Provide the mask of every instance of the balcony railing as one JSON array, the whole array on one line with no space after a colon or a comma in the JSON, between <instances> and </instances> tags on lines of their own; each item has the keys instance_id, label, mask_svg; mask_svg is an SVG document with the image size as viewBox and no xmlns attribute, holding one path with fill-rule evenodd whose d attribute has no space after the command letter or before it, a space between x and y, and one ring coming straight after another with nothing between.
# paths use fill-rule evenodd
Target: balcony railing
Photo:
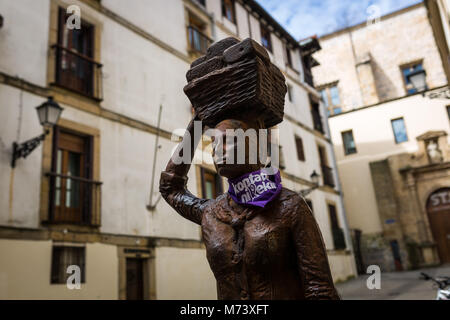
<instances>
[{"instance_id":1,"label":"balcony railing","mask_svg":"<svg viewBox=\"0 0 450 320\"><path fill-rule=\"evenodd\" d=\"M55 58L55 84L64 88L89 97L99 101L103 100L102 83L102 65L91 58L72 50L56 44L50 47L51 48Z\"/></svg>"},{"instance_id":2,"label":"balcony railing","mask_svg":"<svg viewBox=\"0 0 450 320\"><path fill-rule=\"evenodd\" d=\"M207 49L213 42L214 41L204 34L199 30L193 26L188 26L187 28L188 32L189 46L191 51L193 51L198 53L205 54Z\"/></svg>"},{"instance_id":3,"label":"balcony railing","mask_svg":"<svg viewBox=\"0 0 450 320\"><path fill-rule=\"evenodd\" d=\"M96 226L100 226L101 200L101 182L78 177L59 174L51 172L46 174L49 179L50 192L49 195L49 222L54 223L64 223Z\"/></svg>"},{"instance_id":4,"label":"balcony railing","mask_svg":"<svg viewBox=\"0 0 450 320\"><path fill-rule=\"evenodd\" d=\"M333 169L327 166L323 165L321 167L322 170L323 180L324 185L329 186L333 188L335 187L333 173Z\"/></svg>"},{"instance_id":5,"label":"balcony railing","mask_svg":"<svg viewBox=\"0 0 450 320\"><path fill-rule=\"evenodd\" d=\"M343 230L340 228L333 228L332 231L334 247L335 250L345 250L346 248L345 236Z\"/></svg>"}]
</instances>

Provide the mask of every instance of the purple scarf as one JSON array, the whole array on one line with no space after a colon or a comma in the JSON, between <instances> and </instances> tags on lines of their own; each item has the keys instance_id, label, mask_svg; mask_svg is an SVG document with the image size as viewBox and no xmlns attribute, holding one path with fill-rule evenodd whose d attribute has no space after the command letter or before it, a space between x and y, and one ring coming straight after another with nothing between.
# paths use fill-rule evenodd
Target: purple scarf
<instances>
[{"instance_id":1,"label":"purple scarf","mask_svg":"<svg viewBox=\"0 0 450 320\"><path fill-rule=\"evenodd\" d=\"M232 179L228 179L229 187L228 193L235 202L244 205L251 205L261 207L263 208L279 194L282 188L280 172L278 169L276 174L270 174L267 169L262 169L260 170L246 174L240 177Z\"/></svg>"}]
</instances>

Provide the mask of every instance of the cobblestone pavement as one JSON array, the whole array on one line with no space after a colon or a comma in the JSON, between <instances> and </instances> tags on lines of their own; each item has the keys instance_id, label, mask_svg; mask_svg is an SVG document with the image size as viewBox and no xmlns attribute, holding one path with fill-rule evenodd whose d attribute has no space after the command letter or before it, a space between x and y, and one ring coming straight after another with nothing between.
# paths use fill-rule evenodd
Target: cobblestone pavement
<instances>
[{"instance_id":1,"label":"cobblestone pavement","mask_svg":"<svg viewBox=\"0 0 450 320\"><path fill-rule=\"evenodd\" d=\"M366 282L370 274L353 279L341 284L337 284L336 287L340 295L343 300L432 300L436 298L437 290L431 282L420 279L420 272L424 272L432 276L450 276L450 265L440 266L441 267L422 269L412 271L381 273L381 289L368 290Z\"/></svg>"}]
</instances>

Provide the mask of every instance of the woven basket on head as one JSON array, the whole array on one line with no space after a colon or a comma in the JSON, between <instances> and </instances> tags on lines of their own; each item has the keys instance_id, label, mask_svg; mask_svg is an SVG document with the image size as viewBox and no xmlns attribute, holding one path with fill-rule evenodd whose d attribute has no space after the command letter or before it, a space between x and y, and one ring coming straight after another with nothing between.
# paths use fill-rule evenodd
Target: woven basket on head
<instances>
[{"instance_id":1,"label":"woven basket on head","mask_svg":"<svg viewBox=\"0 0 450 320\"><path fill-rule=\"evenodd\" d=\"M267 128L282 122L284 113L284 101L287 90L284 76L276 66L270 62L268 54L264 48L251 39L246 39L241 42L234 38L227 38L210 46L206 54L192 63L191 68L186 75L188 84L184 87L184 91L190 100L199 118L209 126L214 126L219 122L225 119L251 120L250 117L257 117L262 119Z\"/></svg>"}]
</instances>

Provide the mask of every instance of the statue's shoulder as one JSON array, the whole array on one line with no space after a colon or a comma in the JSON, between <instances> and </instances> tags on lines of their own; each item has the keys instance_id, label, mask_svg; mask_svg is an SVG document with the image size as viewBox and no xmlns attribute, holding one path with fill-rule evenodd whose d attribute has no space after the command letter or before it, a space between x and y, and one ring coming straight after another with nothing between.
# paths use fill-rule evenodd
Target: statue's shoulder
<instances>
[{"instance_id":1,"label":"statue's shoulder","mask_svg":"<svg viewBox=\"0 0 450 320\"><path fill-rule=\"evenodd\" d=\"M302 197L297 193L285 187L283 187L280 193L279 200L281 202L284 204L288 204L295 205L299 203L302 199Z\"/></svg>"},{"instance_id":2,"label":"statue's shoulder","mask_svg":"<svg viewBox=\"0 0 450 320\"><path fill-rule=\"evenodd\" d=\"M227 203L227 193L225 193L220 195L216 198L214 199L210 199L206 200L205 198L205 209L211 211L209 212L213 212L217 210L218 208L225 207Z\"/></svg>"},{"instance_id":3,"label":"statue's shoulder","mask_svg":"<svg viewBox=\"0 0 450 320\"><path fill-rule=\"evenodd\" d=\"M303 197L296 192L284 187L283 187L279 197L279 204L281 207L284 215L288 215L295 219L305 214L309 214L310 210L306 202Z\"/></svg>"}]
</instances>

